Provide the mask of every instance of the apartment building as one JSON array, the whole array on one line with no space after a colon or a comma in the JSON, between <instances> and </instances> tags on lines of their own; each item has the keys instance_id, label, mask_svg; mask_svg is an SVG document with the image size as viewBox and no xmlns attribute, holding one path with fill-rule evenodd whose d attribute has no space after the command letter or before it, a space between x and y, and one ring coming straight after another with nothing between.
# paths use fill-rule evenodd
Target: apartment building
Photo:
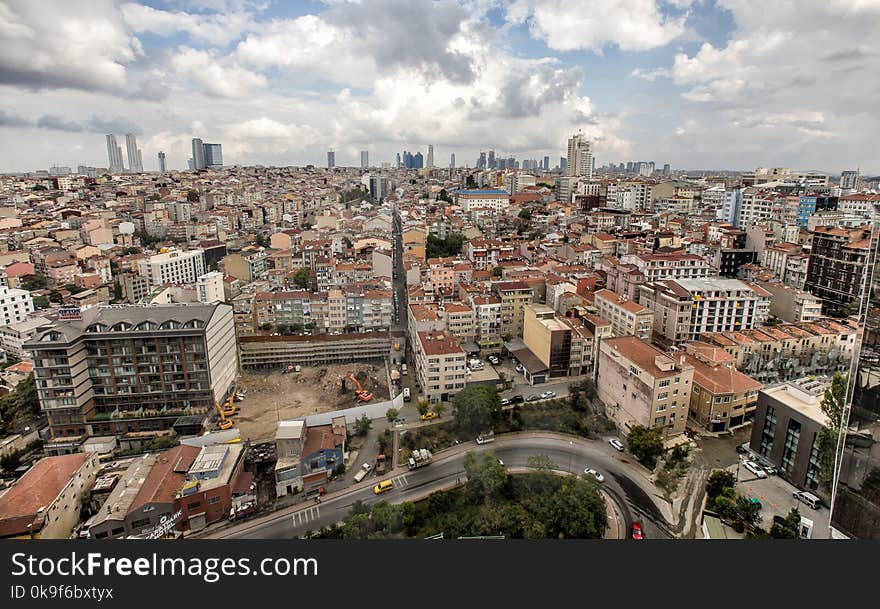
<instances>
[{"instance_id":1,"label":"apartment building","mask_svg":"<svg viewBox=\"0 0 880 609\"><path fill-rule=\"evenodd\" d=\"M387 331L392 324L393 314L392 292L385 290L365 290L354 288L314 293L306 291L261 292L253 297L253 322L257 328L286 326L296 332L340 333L344 332Z\"/></svg>"},{"instance_id":2,"label":"apartment building","mask_svg":"<svg viewBox=\"0 0 880 609\"><path fill-rule=\"evenodd\" d=\"M700 256L692 254L627 254L620 257L620 263L624 265L633 265L643 277L646 282L669 279L692 279L709 277L713 272L711 266Z\"/></svg>"},{"instance_id":3,"label":"apartment building","mask_svg":"<svg viewBox=\"0 0 880 609\"><path fill-rule=\"evenodd\" d=\"M694 367L686 362L683 355L668 355L635 336L604 339L600 344L597 383L599 399L606 405L606 413L617 422L621 429L627 430L636 425L663 429L665 438L683 433L686 425L694 372Z\"/></svg>"},{"instance_id":4,"label":"apartment building","mask_svg":"<svg viewBox=\"0 0 880 609\"><path fill-rule=\"evenodd\" d=\"M734 331L750 329L766 321L769 314L770 295L759 286L734 279L709 278L699 279L657 281L640 286L640 297L639 302L654 313L654 336L664 344L674 344L698 340L701 334L708 332Z\"/></svg>"},{"instance_id":5,"label":"apartment building","mask_svg":"<svg viewBox=\"0 0 880 609\"><path fill-rule=\"evenodd\" d=\"M871 229L867 225L854 228L826 227L817 227L813 233L812 246L804 289L823 299L823 310L824 314L845 312L854 305L857 311L857 301L862 291L866 269L868 265L871 236Z\"/></svg>"},{"instance_id":6,"label":"apartment building","mask_svg":"<svg viewBox=\"0 0 880 609\"><path fill-rule=\"evenodd\" d=\"M58 322L41 330L23 348L33 353L37 390L42 410L47 413L53 438L67 438L92 435L119 435L131 432L158 431L170 428L179 416L211 413L216 402L225 399L233 385L237 369L237 356L232 307L222 304L188 304L177 305L122 305L100 306L83 311L79 319Z\"/></svg>"},{"instance_id":7,"label":"apartment building","mask_svg":"<svg viewBox=\"0 0 880 609\"><path fill-rule=\"evenodd\" d=\"M830 374L836 371L845 372L849 370L855 348L856 328L854 322L845 322L841 320L823 319L813 322L806 322L768 326L737 332L704 333L699 342L709 346L724 348L734 359L736 368L756 380L766 384L790 380L809 375Z\"/></svg>"},{"instance_id":8,"label":"apartment building","mask_svg":"<svg viewBox=\"0 0 880 609\"><path fill-rule=\"evenodd\" d=\"M502 211L508 207L509 203L509 194L506 190L477 190L457 191L455 194L455 200L457 205L461 206L464 212L469 213L475 210L487 210Z\"/></svg>"},{"instance_id":9,"label":"apartment building","mask_svg":"<svg viewBox=\"0 0 880 609\"><path fill-rule=\"evenodd\" d=\"M693 385L689 405L690 416L711 432L722 432L749 422L753 419L759 392L763 385L759 382L736 370L730 362L720 363L707 356L711 351L696 349L689 349L684 361L694 367Z\"/></svg>"},{"instance_id":10,"label":"apartment building","mask_svg":"<svg viewBox=\"0 0 880 609\"><path fill-rule=\"evenodd\" d=\"M174 251L162 253L138 260L138 274L147 279L151 288L168 284L196 284L200 276L206 273L204 251L199 249L184 251Z\"/></svg>"},{"instance_id":11,"label":"apartment building","mask_svg":"<svg viewBox=\"0 0 880 609\"><path fill-rule=\"evenodd\" d=\"M822 299L808 292L776 282L760 282L761 287L771 295L770 307L769 312L771 316L790 323L815 321L822 318Z\"/></svg>"},{"instance_id":12,"label":"apartment building","mask_svg":"<svg viewBox=\"0 0 880 609\"><path fill-rule=\"evenodd\" d=\"M490 351L500 348L502 344L501 335L501 300L497 295L471 296L470 301L474 311L475 339L482 351Z\"/></svg>"},{"instance_id":13,"label":"apartment building","mask_svg":"<svg viewBox=\"0 0 880 609\"><path fill-rule=\"evenodd\" d=\"M266 276L268 255L262 248L257 248L249 247L244 249L239 253L232 253L223 258L223 267L225 274L233 276L246 282L251 282Z\"/></svg>"},{"instance_id":14,"label":"apartment building","mask_svg":"<svg viewBox=\"0 0 880 609\"><path fill-rule=\"evenodd\" d=\"M51 323L49 319L42 317L31 317L31 318L15 323L8 324L0 327L0 347L5 353L18 359L22 359L28 356L23 347L23 345L34 337L38 328Z\"/></svg>"},{"instance_id":15,"label":"apartment building","mask_svg":"<svg viewBox=\"0 0 880 609\"><path fill-rule=\"evenodd\" d=\"M500 331L502 336L507 335L514 337L521 337L523 332L524 307L533 301L533 293L531 288L526 284L520 281L510 281L508 282L500 282L493 285L493 290L499 297L501 301L501 326Z\"/></svg>"},{"instance_id":16,"label":"apartment building","mask_svg":"<svg viewBox=\"0 0 880 609\"><path fill-rule=\"evenodd\" d=\"M530 369L528 374L532 376L545 372L548 377L573 376L592 373L593 367L594 340L593 333L578 319L558 316L553 308L539 304L530 304L525 306L524 317L524 330L523 341L528 350L541 364L543 369Z\"/></svg>"},{"instance_id":17,"label":"apartment building","mask_svg":"<svg viewBox=\"0 0 880 609\"><path fill-rule=\"evenodd\" d=\"M446 329L461 342L473 342L475 337L475 317L473 309L467 305L459 302L448 302L443 304L438 312L439 316L444 320Z\"/></svg>"},{"instance_id":18,"label":"apartment building","mask_svg":"<svg viewBox=\"0 0 880 609\"><path fill-rule=\"evenodd\" d=\"M33 300L29 291L20 289L12 289L4 286L0 286L0 321L6 326L24 321L34 311Z\"/></svg>"},{"instance_id":19,"label":"apartment building","mask_svg":"<svg viewBox=\"0 0 880 609\"><path fill-rule=\"evenodd\" d=\"M466 354L455 337L445 332L419 332L414 343L416 374L422 392L430 403L444 402L450 400L454 394L466 386Z\"/></svg>"},{"instance_id":20,"label":"apartment building","mask_svg":"<svg viewBox=\"0 0 880 609\"><path fill-rule=\"evenodd\" d=\"M653 329L654 315L651 310L621 296L615 292L606 289L596 292L594 296L594 304L599 316L611 322L614 336L636 336L650 342Z\"/></svg>"},{"instance_id":21,"label":"apartment building","mask_svg":"<svg viewBox=\"0 0 880 609\"><path fill-rule=\"evenodd\" d=\"M240 361L242 369L271 369L294 364L313 366L360 361L379 360L387 358L391 350L392 340L387 332L373 332L371 333L321 334L306 336L265 336L255 335L245 336L239 335L239 345Z\"/></svg>"},{"instance_id":22,"label":"apartment building","mask_svg":"<svg viewBox=\"0 0 880 609\"><path fill-rule=\"evenodd\" d=\"M216 271L212 271L199 277L196 284L198 301L202 303L222 302L225 299L223 285L223 274Z\"/></svg>"}]
</instances>

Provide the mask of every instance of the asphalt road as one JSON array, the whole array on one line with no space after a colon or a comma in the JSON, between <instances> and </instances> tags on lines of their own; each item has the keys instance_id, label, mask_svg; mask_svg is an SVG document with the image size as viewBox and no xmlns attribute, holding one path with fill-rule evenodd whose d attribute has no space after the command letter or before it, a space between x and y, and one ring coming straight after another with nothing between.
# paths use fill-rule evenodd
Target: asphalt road
<instances>
[{"instance_id":1,"label":"asphalt road","mask_svg":"<svg viewBox=\"0 0 880 609\"><path fill-rule=\"evenodd\" d=\"M206 536L210 538L288 539L303 537L305 533L342 521L349 515L352 505L359 500L368 505L385 500L394 503L418 500L435 491L466 481L463 465L465 451L439 459L427 466L414 471L398 469L381 478L369 477L370 484L332 497L325 497L322 503L284 510L281 514L243 523ZM605 442L573 440L543 437L521 437L498 440L483 446L473 445L472 451L490 450L503 461L506 468L519 469L527 467L531 455L547 455L553 462L557 470L581 473L585 467L594 467L606 477L602 487L617 504L619 512L623 514L628 535L630 522L637 520L641 523L646 538L670 538L665 521L650 496L651 488L647 481L640 481L626 470L631 457L616 451ZM383 479L392 479L395 489L378 496L373 493L373 486Z\"/></svg>"}]
</instances>

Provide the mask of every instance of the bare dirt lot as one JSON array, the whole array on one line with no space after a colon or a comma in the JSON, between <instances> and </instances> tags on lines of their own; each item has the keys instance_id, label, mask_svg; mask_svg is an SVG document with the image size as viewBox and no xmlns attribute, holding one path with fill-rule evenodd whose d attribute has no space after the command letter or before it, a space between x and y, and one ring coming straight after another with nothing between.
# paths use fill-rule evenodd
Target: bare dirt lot
<instances>
[{"instance_id":1,"label":"bare dirt lot","mask_svg":"<svg viewBox=\"0 0 880 609\"><path fill-rule=\"evenodd\" d=\"M245 401L235 403L240 411L232 417L235 426L241 430L242 437L255 441L268 440L274 437L277 420L297 418L313 414L358 406L353 383L346 376L352 372L364 389L374 394L372 401L382 401L390 398L384 364L357 363L351 364L303 368L300 372L242 373L237 386L246 391Z\"/></svg>"}]
</instances>

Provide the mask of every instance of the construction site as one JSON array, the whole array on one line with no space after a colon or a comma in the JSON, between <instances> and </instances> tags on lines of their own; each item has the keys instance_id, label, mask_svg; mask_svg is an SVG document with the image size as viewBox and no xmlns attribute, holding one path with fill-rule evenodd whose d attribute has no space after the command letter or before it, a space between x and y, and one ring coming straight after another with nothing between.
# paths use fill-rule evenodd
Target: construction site
<instances>
[{"instance_id":1,"label":"construction site","mask_svg":"<svg viewBox=\"0 0 880 609\"><path fill-rule=\"evenodd\" d=\"M243 438L256 442L274 438L277 421L354 407L362 404L388 400L390 396L385 365L381 363L356 362L349 364L330 365L318 367L291 367L285 370L266 373L256 372L243 372L239 378L237 388L244 396L244 400L235 402L238 411L231 418L235 427L239 429Z\"/></svg>"}]
</instances>

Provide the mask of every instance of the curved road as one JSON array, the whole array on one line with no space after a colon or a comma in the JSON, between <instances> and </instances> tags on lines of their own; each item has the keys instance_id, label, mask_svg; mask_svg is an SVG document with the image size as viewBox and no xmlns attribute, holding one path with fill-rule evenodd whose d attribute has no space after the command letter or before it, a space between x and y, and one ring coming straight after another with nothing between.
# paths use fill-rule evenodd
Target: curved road
<instances>
[{"instance_id":1,"label":"curved road","mask_svg":"<svg viewBox=\"0 0 880 609\"><path fill-rule=\"evenodd\" d=\"M359 501L369 505L382 501L393 503L419 500L438 490L450 488L466 481L463 464L467 450L493 452L508 469L521 470L527 468L529 456L546 454L553 462L556 470L581 473L585 467L592 467L606 476L601 488L617 503L617 512L623 516L624 535L629 535L628 526L632 520L640 520L646 538L671 538L666 521L651 497L653 490L646 480L640 480L627 471L632 457L616 451L603 441L587 441L575 438L530 435L525 437L506 437L486 445L454 448L449 455L439 454L429 466L412 471L400 467L382 477L369 477L362 483L338 493L326 496L320 504L299 504L276 513L254 519L205 535L209 538L287 539L302 537L305 533L342 521L347 517L354 502ZM373 486L385 478L393 481L395 489L378 496L373 493Z\"/></svg>"}]
</instances>

